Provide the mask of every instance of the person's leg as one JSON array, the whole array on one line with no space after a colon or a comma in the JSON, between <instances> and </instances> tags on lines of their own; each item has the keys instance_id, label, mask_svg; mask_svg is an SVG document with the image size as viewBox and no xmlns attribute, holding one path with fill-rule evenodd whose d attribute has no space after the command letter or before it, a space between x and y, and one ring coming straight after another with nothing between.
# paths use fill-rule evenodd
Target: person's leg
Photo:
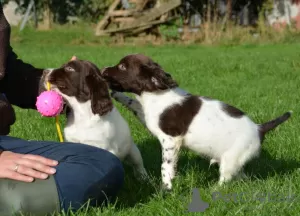
<instances>
[{"instance_id":1,"label":"person's leg","mask_svg":"<svg viewBox=\"0 0 300 216\"><path fill-rule=\"evenodd\" d=\"M31 213L36 216L46 216L44 215L60 212L60 207L59 196L57 190L56 182L54 176L50 176L47 180L43 180L37 179L32 183L28 183L7 179L0 179L0 215L3 216L22 215Z\"/></svg>"},{"instance_id":2,"label":"person's leg","mask_svg":"<svg viewBox=\"0 0 300 216\"><path fill-rule=\"evenodd\" d=\"M7 150L24 154L35 154L59 161L59 165L56 167L57 171L54 176L60 201L61 209L68 210L70 203L75 211L78 209L90 199L89 206L95 206L100 205L108 199L116 196L123 184L124 178L124 173L121 161L115 156L109 152L101 149L81 144L67 143L42 142L36 141L26 141L19 139L8 137L0 137L0 146Z\"/></svg>"}]
</instances>

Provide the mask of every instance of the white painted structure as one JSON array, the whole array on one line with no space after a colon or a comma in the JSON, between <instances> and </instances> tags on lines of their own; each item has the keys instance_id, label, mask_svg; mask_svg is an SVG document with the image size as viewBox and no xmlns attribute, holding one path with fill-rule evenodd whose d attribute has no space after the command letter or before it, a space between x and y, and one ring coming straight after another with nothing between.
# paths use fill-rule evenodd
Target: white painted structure
<instances>
[{"instance_id":1,"label":"white painted structure","mask_svg":"<svg viewBox=\"0 0 300 216\"><path fill-rule=\"evenodd\" d=\"M268 22L271 26L278 27L281 25L283 26L287 25L291 25L294 22L296 25L296 27L300 28L300 6L299 1L285 0L275 0L273 9L271 13L266 15Z\"/></svg>"},{"instance_id":2,"label":"white painted structure","mask_svg":"<svg viewBox=\"0 0 300 216\"><path fill-rule=\"evenodd\" d=\"M16 26L20 23L23 18L23 15L17 12L16 11L16 10L18 6L16 2L14 1L9 1L9 3L4 5L3 10L4 13L7 20L10 24L12 26Z\"/></svg>"}]
</instances>

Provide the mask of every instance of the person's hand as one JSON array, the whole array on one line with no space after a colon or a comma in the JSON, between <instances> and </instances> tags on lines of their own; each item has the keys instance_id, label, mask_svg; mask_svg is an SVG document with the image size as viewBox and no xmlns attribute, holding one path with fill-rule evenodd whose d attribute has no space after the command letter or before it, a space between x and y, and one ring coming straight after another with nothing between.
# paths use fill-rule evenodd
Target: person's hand
<instances>
[{"instance_id":1,"label":"person's hand","mask_svg":"<svg viewBox=\"0 0 300 216\"><path fill-rule=\"evenodd\" d=\"M52 167L57 166L58 162L50 159L45 158L41 156L28 154L21 154L15 153L8 151L3 151L0 155L0 179L3 178L11 179L26 182L32 182L35 178L40 179L46 179L50 175L54 174L56 171L56 169Z\"/></svg>"},{"instance_id":2,"label":"person's hand","mask_svg":"<svg viewBox=\"0 0 300 216\"><path fill-rule=\"evenodd\" d=\"M1 93L0 91L0 135L8 135L10 132L10 126L13 125L16 119L15 113L13 108L11 105Z\"/></svg>"}]
</instances>

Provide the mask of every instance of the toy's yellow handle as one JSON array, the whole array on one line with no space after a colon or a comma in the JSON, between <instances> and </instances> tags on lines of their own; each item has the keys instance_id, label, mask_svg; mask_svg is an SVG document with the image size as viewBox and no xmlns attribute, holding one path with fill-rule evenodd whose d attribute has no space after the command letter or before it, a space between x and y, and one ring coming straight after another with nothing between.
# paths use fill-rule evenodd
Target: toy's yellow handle
<instances>
[{"instance_id":1,"label":"toy's yellow handle","mask_svg":"<svg viewBox=\"0 0 300 216\"><path fill-rule=\"evenodd\" d=\"M55 117L56 121L56 125L57 131L59 138L60 142L64 142L61 130L60 128L58 116Z\"/></svg>"},{"instance_id":2,"label":"toy's yellow handle","mask_svg":"<svg viewBox=\"0 0 300 216\"><path fill-rule=\"evenodd\" d=\"M64 142L61 130L59 123L59 119L58 114L55 118L55 122L57 131L59 138L60 142ZM51 83L47 82L47 89L49 92L50 88L50 84Z\"/></svg>"},{"instance_id":3,"label":"toy's yellow handle","mask_svg":"<svg viewBox=\"0 0 300 216\"><path fill-rule=\"evenodd\" d=\"M47 82L47 90L50 91L50 87L51 87L49 82Z\"/></svg>"}]
</instances>

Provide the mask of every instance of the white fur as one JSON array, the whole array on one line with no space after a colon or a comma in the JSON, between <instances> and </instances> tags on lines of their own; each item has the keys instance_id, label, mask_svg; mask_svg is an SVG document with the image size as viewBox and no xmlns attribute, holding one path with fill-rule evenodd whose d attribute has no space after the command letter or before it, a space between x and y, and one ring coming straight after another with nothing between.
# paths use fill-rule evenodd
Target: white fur
<instances>
[{"instance_id":1,"label":"white fur","mask_svg":"<svg viewBox=\"0 0 300 216\"><path fill-rule=\"evenodd\" d=\"M222 102L217 100L207 99L200 97L202 104L200 110L193 119L188 129L188 132L183 136L173 137L166 134L159 128L159 119L161 114L168 108L178 103L182 103L187 93L179 87L171 90L155 93L144 92L137 99L137 100L128 105L128 97L121 93L117 92L112 94L113 98L138 113L139 118L143 117L142 122L146 122L147 127L159 140L161 144L163 153L162 174L162 179L164 186L171 190L172 186L172 180L175 176L178 153L181 146L187 147L201 155L211 159L210 164L217 163L220 165L220 174L219 185L231 180L236 174L242 174L242 167L248 161L259 154L261 144L258 131L258 125L254 123L251 119L246 116L239 118L235 118L231 117L222 110ZM140 106L136 105L140 102Z\"/></svg>"},{"instance_id":2,"label":"white fur","mask_svg":"<svg viewBox=\"0 0 300 216\"><path fill-rule=\"evenodd\" d=\"M144 167L142 158L139 150L133 141L129 126L115 106L113 110L102 116L93 114L91 107L91 100L81 103L74 97L70 97L60 92L57 87L52 85L50 89L57 91L64 99L71 108L71 112L67 117L67 122L64 131L64 139L69 142L85 144L97 147L108 151L117 156L121 160L127 159L135 168L135 173L137 177L145 178L147 177L147 173ZM47 82L47 78L52 71L50 70L45 79L45 83Z\"/></svg>"}]
</instances>

